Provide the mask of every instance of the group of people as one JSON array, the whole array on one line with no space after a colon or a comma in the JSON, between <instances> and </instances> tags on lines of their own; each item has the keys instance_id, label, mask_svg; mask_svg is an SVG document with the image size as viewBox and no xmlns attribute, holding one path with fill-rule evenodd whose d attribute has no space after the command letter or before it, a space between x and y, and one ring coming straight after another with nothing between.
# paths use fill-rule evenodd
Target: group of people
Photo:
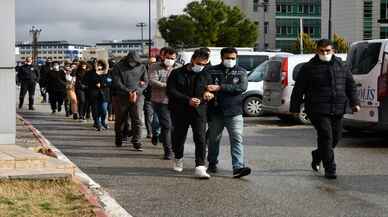
<instances>
[{"instance_id":1,"label":"group of people","mask_svg":"<svg viewBox=\"0 0 388 217\"><path fill-rule=\"evenodd\" d=\"M75 62L67 64L61 69L58 62L49 61L40 71L33 66L31 58L27 59L26 64L18 69L18 78L21 83L20 101L19 108L23 106L24 95L29 91L29 109L33 111L33 98L36 81L41 84L43 98L46 89L49 96L52 112L60 112L64 101L66 101L67 115L73 114L74 119L84 120L90 106L91 108L95 129L108 128L106 123L107 113L114 114L115 145L120 148L129 137L135 150L142 151L142 122L140 113L143 108L147 136L155 146L162 142L164 154L163 159L173 161L173 170L183 172L184 149L189 127L191 127L195 148L195 178L210 179L209 173L217 173L220 144L224 128L228 131L233 172L233 177L238 178L250 175L251 169L245 165L243 138L244 121L242 107L243 99L242 95L248 87L247 72L237 64L238 51L234 48L222 48L221 53L221 64L212 66L209 61L210 51L207 47L195 50L189 63L182 65L177 62L177 53L173 48L165 47L160 50L159 56L149 58L148 63L144 63L135 52L129 52L127 56L114 65L102 60L87 62ZM318 42L317 55L301 68L301 72L296 81L292 96L290 112L298 113L302 104L304 104L308 115L318 133L318 149L312 152L313 160L310 167L317 172L322 161L325 169L325 177L331 179L336 178L336 166L334 158L334 149L341 137L342 116L350 105L354 113L360 110L355 84L351 73L335 55L331 41L323 39Z\"/></svg>"}]
</instances>

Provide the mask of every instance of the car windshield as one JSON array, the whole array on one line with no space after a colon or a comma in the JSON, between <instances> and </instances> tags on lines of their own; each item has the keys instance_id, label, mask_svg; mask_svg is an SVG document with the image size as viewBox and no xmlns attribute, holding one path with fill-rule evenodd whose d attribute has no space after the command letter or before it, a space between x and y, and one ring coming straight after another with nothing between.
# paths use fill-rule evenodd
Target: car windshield
<instances>
[{"instance_id":1,"label":"car windshield","mask_svg":"<svg viewBox=\"0 0 388 217\"><path fill-rule=\"evenodd\" d=\"M242 67L248 71L252 71L254 68L258 66L265 61L268 60L268 56L266 55L239 55L237 61L238 65Z\"/></svg>"},{"instance_id":2,"label":"car windshield","mask_svg":"<svg viewBox=\"0 0 388 217\"><path fill-rule=\"evenodd\" d=\"M268 62L269 62L268 60L264 62L257 67L249 74L248 79L249 82L259 82L263 80L265 71L266 71L268 67Z\"/></svg>"}]
</instances>

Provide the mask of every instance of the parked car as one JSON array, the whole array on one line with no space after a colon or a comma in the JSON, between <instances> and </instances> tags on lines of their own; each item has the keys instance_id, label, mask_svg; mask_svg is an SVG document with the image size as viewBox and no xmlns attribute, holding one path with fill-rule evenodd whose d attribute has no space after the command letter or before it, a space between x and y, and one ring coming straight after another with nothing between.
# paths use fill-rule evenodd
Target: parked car
<instances>
[{"instance_id":1,"label":"parked car","mask_svg":"<svg viewBox=\"0 0 388 217\"><path fill-rule=\"evenodd\" d=\"M359 131L363 130L374 131L383 131L388 132L388 40L380 39L378 40L372 40L356 42L352 44L348 54L347 63L351 70L356 83L361 104L361 109L359 112L352 114L348 114L344 116L344 128L350 131Z\"/></svg>"},{"instance_id":2,"label":"parked car","mask_svg":"<svg viewBox=\"0 0 388 217\"><path fill-rule=\"evenodd\" d=\"M303 55L297 55L285 57L274 57L268 61L268 66L264 74L263 91L263 111L277 115L281 120L303 124L309 124L310 122L306 114L302 104L301 113L295 116L289 112L290 102L292 92L296 78L303 65L316 55L314 54L305 54ZM339 57L344 61L346 60L346 54L334 54Z\"/></svg>"},{"instance_id":3,"label":"parked car","mask_svg":"<svg viewBox=\"0 0 388 217\"><path fill-rule=\"evenodd\" d=\"M243 102L243 107L244 115L248 116L255 117L259 116L263 114L262 102L263 96L263 84L264 74L267 69L269 64L269 60L266 60L261 64L251 71L248 75L248 87L246 92L244 92L243 97L244 97ZM294 54L284 53L279 53L275 56L281 57L290 56Z\"/></svg>"}]
</instances>

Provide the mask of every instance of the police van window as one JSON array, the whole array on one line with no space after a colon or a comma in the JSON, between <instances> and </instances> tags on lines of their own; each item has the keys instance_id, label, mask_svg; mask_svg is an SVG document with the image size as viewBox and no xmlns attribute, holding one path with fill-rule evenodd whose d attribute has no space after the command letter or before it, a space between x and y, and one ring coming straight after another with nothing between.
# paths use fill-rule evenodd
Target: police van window
<instances>
[{"instance_id":1,"label":"police van window","mask_svg":"<svg viewBox=\"0 0 388 217\"><path fill-rule=\"evenodd\" d=\"M352 73L355 74L368 74L371 69L377 64L379 57L381 47L381 43L371 43L363 42L353 46L353 47L350 52L348 59L348 63L351 68Z\"/></svg>"},{"instance_id":2,"label":"police van window","mask_svg":"<svg viewBox=\"0 0 388 217\"><path fill-rule=\"evenodd\" d=\"M268 56L264 55L239 55L237 61L238 65L242 67L248 71L251 71L256 67L265 61L268 60Z\"/></svg>"},{"instance_id":3,"label":"police van window","mask_svg":"<svg viewBox=\"0 0 388 217\"><path fill-rule=\"evenodd\" d=\"M293 74L292 76L294 81L296 81L297 77L298 76L300 71L302 67L305 63L301 63L299 64L294 67Z\"/></svg>"},{"instance_id":4,"label":"police van window","mask_svg":"<svg viewBox=\"0 0 388 217\"><path fill-rule=\"evenodd\" d=\"M259 82L263 80L264 78L264 72L267 70L268 66L268 62L270 61L265 61L257 67L249 74L248 79L249 82Z\"/></svg>"}]
</instances>

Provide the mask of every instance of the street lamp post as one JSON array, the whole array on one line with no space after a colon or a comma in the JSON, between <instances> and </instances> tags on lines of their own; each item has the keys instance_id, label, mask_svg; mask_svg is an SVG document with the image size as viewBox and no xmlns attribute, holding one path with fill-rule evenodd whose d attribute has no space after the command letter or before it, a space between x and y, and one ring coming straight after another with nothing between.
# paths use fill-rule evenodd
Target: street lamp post
<instances>
[{"instance_id":1,"label":"street lamp post","mask_svg":"<svg viewBox=\"0 0 388 217\"><path fill-rule=\"evenodd\" d=\"M149 14L148 18L149 18L148 24L149 22L148 28L149 32L148 41L148 56L150 59L151 51L151 42L152 44L151 37L151 0L148 1L149 5L147 6L149 6L148 10Z\"/></svg>"},{"instance_id":2,"label":"street lamp post","mask_svg":"<svg viewBox=\"0 0 388 217\"><path fill-rule=\"evenodd\" d=\"M32 26L32 27L29 31L33 38L32 45L32 55L33 63L36 64L37 64L38 52L38 48L37 44L38 40L38 36L39 36L42 30L43 29L39 29L35 27L37 26Z\"/></svg>"},{"instance_id":3,"label":"street lamp post","mask_svg":"<svg viewBox=\"0 0 388 217\"><path fill-rule=\"evenodd\" d=\"M262 26L263 34L263 46L264 50L267 49L267 42L266 38L267 40L266 33L266 28L268 28L268 26L266 26L266 13L268 9L268 2L266 1L261 2L263 3L259 3L255 6L260 7L264 8L263 9L263 18L262 16L263 24L263 28Z\"/></svg>"},{"instance_id":4,"label":"street lamp post","mask_svg":"<svg viewBox=\"0 0 388 217\"><path fill-rule=\"evenodd\" d=\"M142 54L144 54L144 42L143 44L144 40L144 33L143 35L144 31L144 27L148 26L147 25L147 24L143 22L139 22L141 23L136 24L136 27L139 27L141 30L141 40Z\"/></svg>"},{"instance_id":5,"label":"street lamp post","mask_svg":"<svg viewBox=\"0 0 388 217\"><path fill-rule=\"evenodd\" d=\"M331 40L332 38L332 0L329 0L329 13L328 28L328 39Z\"/></svg>"}]
</instances>

